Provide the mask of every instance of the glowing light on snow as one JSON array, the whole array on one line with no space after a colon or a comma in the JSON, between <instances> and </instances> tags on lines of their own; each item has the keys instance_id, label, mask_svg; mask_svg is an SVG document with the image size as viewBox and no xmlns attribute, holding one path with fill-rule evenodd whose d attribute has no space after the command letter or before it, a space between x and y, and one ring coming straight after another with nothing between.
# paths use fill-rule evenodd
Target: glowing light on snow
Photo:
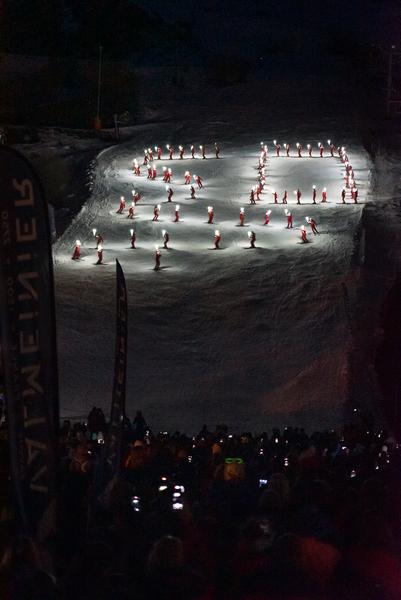
<instances>
[{"instance_id":1,"label":"glowing light on snow","mask_svg":"<svg viewBox=\"0 0 401 600\"><path fill-rule=\"evenodd\" d=\"M134 190L132 190L131 193L133 196L135 195L136 191Z\"/></svg>"},{"instance_id":2,"label":"glowing light on snow","mask_svg":"<svg viewBox=\"0 0 401 600\"><path fill-rule=\"evenodd\" d=\"M170 149L170 145L168 144L166 144L166 148L169 149Z\"/></svg>"},{"instance_id":3,"label":"glowing light on snow","mask_svg":"<svg viewBox=\"0 0 401 600\"><path fill-rule=\"evenodd\" d=\"M244 213L244 209L242 206L240 209L240 213Z\"/></svg>"},{"instance_id":4,"label":"glowing light on snow","mask_svg":"<svg viewBox=\"0 0 401 600\"><path fill-rule=\"evenodd\" d=\"M162 231L162 235L165 236L166 232L166 231L164 228Z\"/></svg>"},{"instance_id":5,"label":"glowing light on snow","mask_svg":"<svg viewBox=\"0 0 401 600\"><path fill-rule=\"evenodd\" d=\"M305 219L308 223L310 219L310 217L306 216Z\"/></svg>"},{"instance_id":6,"label":"glowing light on snow","mask_svg":"<svg viewBox=\"0 0 401 600\"><path fill-rule=\"evenodd\" d=\"M289 216L290 213L288 209L284 209L285 215L288 216Z\"/></svg>"},{"instance_id":7,"label":"glowing light on snow","mask_svg":"<svg viewBox=\"0 0 401 600\"><path fill-rule=\"evenodd\" d=\"M156 147L155 145L154 150L157 151L157 146Z\"/></svg>"},{"instance_id":8,"label":"glowing light on snow","mask_svg":"<svg viewBox=\"0 0 401 600\"><path fill-rule=\"evenodd\" d=\"M248 232L248 237L250 238L252 236L253 232Z\"/></svg>"},{"instance_id":9,"label":"glowing light on snow","mask_svg":"<svg viewBox=\"0 0 401 600\"><path fill-rule=\"evenodd\" d=\"M273 144L276 145L277 144L277 140L273 140Z\"/></svg>"},{"instance_id":10,"label":"glowing light on snow","mask_svg":"<svg viewBox=\"0 0 401 600\"><path fill-rule=\"evenodd\" d=\"M122 202L125 200L124 196L121 196L120 199Z\"/></svg>"},{"instance_id":11,"label":"glowing light on snow","mask_svg":"<svg viewBox=\"0 0 401 600\"><path fill-rule=\"evenodd\" d=\"M212 206L208 206L207 208L208 212L210 212L214 209L213 208Z\"/></svg>"},{"instance_id":12,"label":"glowing light on snow","mask_svg":"<svg viewBox=\"0 0 401 600\"><path fill-rule=\"evenodd\" d=\"M219 230L215 230L215 235L218 236L220 235L220 231Z\"/></svg>"},{"instance_id":13,"label":"glowing light on snow","mask_svg":"<svg viewBox=\"0 0 401 600\"><path fill-rule=\"evenodd\" d=\"M296 145L297 149L298 147L299 149L300 143L297 142Z\"/></svg>"},{"instance_id":14,"label":"glowing light on snow","mask_svg":"<svg viewBox=\"0 0 401 600\"><path fill-rule=\"evenodd\" d=\"M311 187L315 190L316 189L316 185L314 185Z\"/></svg>"},{"instance_id":15,"label":"glowing light on snow","mask_svg":"<svg viewBox=\"0 0 401 600\"><path fill-rule=\"evenodd\" d=\"M328 146L329 145L331 144L331 140L329 138L327 141Z\"/></svg>"},{"instance_id":16,"label":"glowing light on snow","mask_svg":"<svg viewBox=\"0 0 401 600\"><path fill-rule=\"evenodd\" d=\"M134 232L134 229L130 229L130 235L132 236Z\"/></svg>"},{"instance_id":17,"label":"glowing light on snow","mask_svg":"<svg viewBox=\"0 0 401 600\"><path fill-rule=\"evenodd\" d=\"M103 251L103 246L100 244L99 243L98 250L99 252Z\"/></svg>"},{"instance_id":18,"label":"glowing light on snow","mask_svg":"<svg viewBox=\"0 0 401 600\"><path fill-rule=\"evenodd\" d=\"M165 187L166 191L170 190L169 189L169 187L167 184Z\"/></svg>"},{"instance_id":19,"label":"glowing light on snow","mask_svg":"<svg viewBox=\"0 0 401 600\"><path fill-rule=\"evenodd\" d=\"M268 209L266 212L267 215L270 215L272 211L270 210L272 209Z\"/></svg>"},{"instance_id":20,"label":"glowing light on snow","mask_svg":"<svg viewBox=\"0 0 401 600\"><path fill-rule=\"evenodd\" d=\"M302 232L303 231L305 231L305 227L303 224L301 227Z\"/></svg>"},{"instance_id":21,"label":"glowing light on snow","mask_svg":"<svg viewBox=\"0 0 401 600\"><path fill-rule=\"evenodd\" d=\"M327 190L325 186L323 189L323 192L326 192Z\"/></svg>"},{"instance_id":22,"label":"glowing light on snow","mask_svg":"<svg viewBox=\"0 0 401 600\"><path fill-rule=\"evenodd\" d=\"M176 211L179 211L180 207L180 205L176 205L175 208Z\"/></svg>"},{"instance_id":23,"label":"glowing light on snow","mask_svg":"<svg viewBox=\"0 0 401 600\"><path fill-rule=\"evenodd\" d=\"M161 208L161 205L159 204L158 203L157 208L160 212Z\"/></svg>"},{"instance_id":24,"label":"glowing light on snow","mask_svg":"<svg viewBox=\"0 0 401 600\"><path fill-rule=\"evenodd\" d=\"M159 250L159 246L157 245L155 245L155 248L158 253Z\"/></svg>"},{"instance_id":25,"label":"glowing light on snow","mask_svg":"<svg viewBox=\"0 0 401 600\"><path fill-rule=\"evenodd\" d=\"M77 239L76 242L76 246L81 246L81 244L80 240Z\"/></svg>"},{"instance_id":26,"label":"glowing light on snow","mask_svg":"<svg viewBox=\"0 0 401 600\"><path fill-rule=\"evenodd\" d=\"M92 230L94 238L96 236L97 230L98 229L94 228Z\"/></svg>"}]
</instances>

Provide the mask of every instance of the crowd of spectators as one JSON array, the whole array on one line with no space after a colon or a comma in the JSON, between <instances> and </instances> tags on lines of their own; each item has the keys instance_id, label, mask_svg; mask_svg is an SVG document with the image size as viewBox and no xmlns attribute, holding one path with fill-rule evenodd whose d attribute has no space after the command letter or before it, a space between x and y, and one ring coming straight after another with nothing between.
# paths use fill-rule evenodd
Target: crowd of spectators
<instances>
[{"instance_id":1,"label":"crowd of spectators","mask_svg":"<svg viewBox=\"0 0 401 600\"><path fill-rule=\"evenodd\" d=\"M0 566L0 597L31 600L67 599L80 600L194 600L399 600L401 596L401 485L401 449L389 433L354 425L345 426L341 432L333 430L309 434L293 426L261 433L231 433L224 424L211 431L205 426L193 438L178 431L153 433L139 411L132 423L126 421L122 470L120 476L111 478L103 461L107 438L107 425L101 410L93 409L86 423L63 422L60 432L60 472L59 531L40 546L28 537L15 537L4 551Z\"/></svg>"}]
</instances>

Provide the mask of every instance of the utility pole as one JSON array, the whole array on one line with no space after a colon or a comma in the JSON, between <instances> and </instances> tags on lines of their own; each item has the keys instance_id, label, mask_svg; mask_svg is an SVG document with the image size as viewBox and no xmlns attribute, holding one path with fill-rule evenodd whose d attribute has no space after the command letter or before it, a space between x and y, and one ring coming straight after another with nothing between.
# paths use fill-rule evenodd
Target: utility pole
<instances>
[{"instance_id":1,"label":"utility pole","mask_svg":"<svg viewBox=\"0 0 401 600\"><path fill-rule=\"evenodd\" d=\"M102 57L103 47L99 45L99 52L98 71L98 75L97 98L97 110L95 122L95 129L101 129L100 109L101 105L101 95L102 73Z\"/></svg>"}]
</instances>

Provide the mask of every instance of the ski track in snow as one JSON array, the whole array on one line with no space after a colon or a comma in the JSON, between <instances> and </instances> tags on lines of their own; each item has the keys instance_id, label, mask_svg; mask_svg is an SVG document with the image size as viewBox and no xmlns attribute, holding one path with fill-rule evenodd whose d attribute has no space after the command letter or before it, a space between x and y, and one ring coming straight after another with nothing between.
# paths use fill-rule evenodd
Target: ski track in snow
<instances>
[{"instance_id":1,"label":"ski track in snow","mask_svg":"<svg viewBox=\"0 0 401 600\"><path fill-rule=\"evenodd\" d=\"M369 188L370 165L366 154L357 143L348 143L347 150L356 175L360 204L340 205L343 166L338 158L276 158L270 141L266 168L267 184L256 207L249 204L250 188L256 183L259 139L244 136L220 141L222 150L219 162L212 153L213 134L208 133L208 159L157 160L158 180L149 182L145 166L140 178L132 176L131 163L135 156L141 164L144 147L168 142L185 144L187 153L191 142L189 127L164 125L138 128L139 143L134 141L100 153L92 196L55 247L55 271L62 416L84 418L93 404L109 411L112 385L115 335L115 258L119 259L126 275L129 305L127 412L130 416L140 407L153 428L195 430L205 422L211 425L221 421L233 428L258 430L290 424L311 428L334 426L342 420L346 386L348 332L341 285L349 276L354 249L354 237ZM129 207L133 187L142 193L134 222L116 213L120 195L125 195ZM305 245L300 244L300 227L306 216L314 216L321 233ZM272 189L277 189L280 199L287 188L295 229L285 230L284 206L272 203ZM184 185L184 170L203 176L205 188L196 192L197 200L190 200L189 187ZM162 271L153 272L155 244L162 246L162 228L170 232L170 251L162 250ZM92 233L93 226L104 236L104 265L95 267L96 255ZM167 205L165 187L160 178L162 165L172 168L173 203ZM70 260L76 238L82 241L82 261ZM129 249L129 228L136 228L138 250ZM214 229L222 232L221 251L213 250ZM255 231L257 250L247 249L249 230ZM207 205L214 205L215 225L207 225ZM152 222L154 204L162 203L159 223ZM240 206L245 207L246 227L238 227ZM179 203L182 222L172 223L175 204ZM319 205L311 204L312 185L317 184ZM302 206L296 206L293 191L299 187L302 192ZM320 205L321 189L327 187L329 204ZM263 225L266 208L272 209L270 226ZM286 133L294 154L296 138Z\"/></svg>"}]
</instances>

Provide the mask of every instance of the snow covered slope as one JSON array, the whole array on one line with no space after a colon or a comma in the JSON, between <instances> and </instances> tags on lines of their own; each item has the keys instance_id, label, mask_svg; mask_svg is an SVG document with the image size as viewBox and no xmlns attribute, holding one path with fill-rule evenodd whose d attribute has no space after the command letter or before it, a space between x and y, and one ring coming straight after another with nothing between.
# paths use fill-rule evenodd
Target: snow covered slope
<instances>
[{"instance_id":1,"label":"snow covered slope","mask_svg":"<svg viewBox=\"0 0 401 600\"><path fill-rule=\"evenodd\" d=\"M341 420L347 387L347 348L349 333L342 284L352 285L353 258L358 251L354 241L369 186L370 163L362 148L351 140L333 139L336 144L345 144L358 181L360 205L340 204L343 166L338 158L317 158L316 144L332 135L332 130L310 140L305 132L277 131L270 125L261 136L236 131L212 122L199 127L195 135L191 124L138 126L137 140L103 152L99 157L93 194L54 249L59 340L61 414L67 417L83 417L94 403L108 412L112 387L115 316L115 257L121 262L127 281L129 300L129 364L127 388L128 415L140 407L153 427L194 429L206 422L259 430L276 425L294 424L310 428L336 425ZM131 162L134 157L142 158L144 147L185 144L187 157L189 144L206 143L209 159L159 160L157 181L147 181L144 166L140 179L132 175ZM249 191L256 182L259 144L262 139L268 144L267 184L257 206L249 206ZM142 193L134 223L137 236L137 251L129 248L130 219L116 213L121 194L130 200L133 187ZM291 143L293 156L296 140L315 145L315 158L274 157L272 138ZM185 169L202 176L206 188L198 191L196 200L191 200L183 177ZM273 205L272 190L277 189L280 199L287 188L295 229L287 231L283 205ZM300 242L300 227L308 216L315 217L320 233L303 246ZM161 229L170 232L170 250L162 250L162 271L153 271L155 245L161 245ZM162 164L173 169L173 202L167 205L165 187L160 176ZM93 226L104 236L104 266L97 266L92 231ZM76 238L82 241L82 261L70 260ZM217 227L222 233L221 251L213 250L213 233ZM217 136L222 149L221 160L213 159L212 146ZM162 203L160 222L152 222L153 206ZM208 205L214 206L215 225L206 224ZM319 205L311 205L311 185L317 185ZM247 234L252 229L256 234L256 250L250 249ZM179 203L182 222L172 223L175 204ZM245 208L246 227L238 227L240 206ZM303 194L301 206L296 206L293 191L299 187ZM328 204L320 204L322 187L327 187ZM266 209L272 209L270 226L263 226Z\"/></svg>"}]
</instances>

